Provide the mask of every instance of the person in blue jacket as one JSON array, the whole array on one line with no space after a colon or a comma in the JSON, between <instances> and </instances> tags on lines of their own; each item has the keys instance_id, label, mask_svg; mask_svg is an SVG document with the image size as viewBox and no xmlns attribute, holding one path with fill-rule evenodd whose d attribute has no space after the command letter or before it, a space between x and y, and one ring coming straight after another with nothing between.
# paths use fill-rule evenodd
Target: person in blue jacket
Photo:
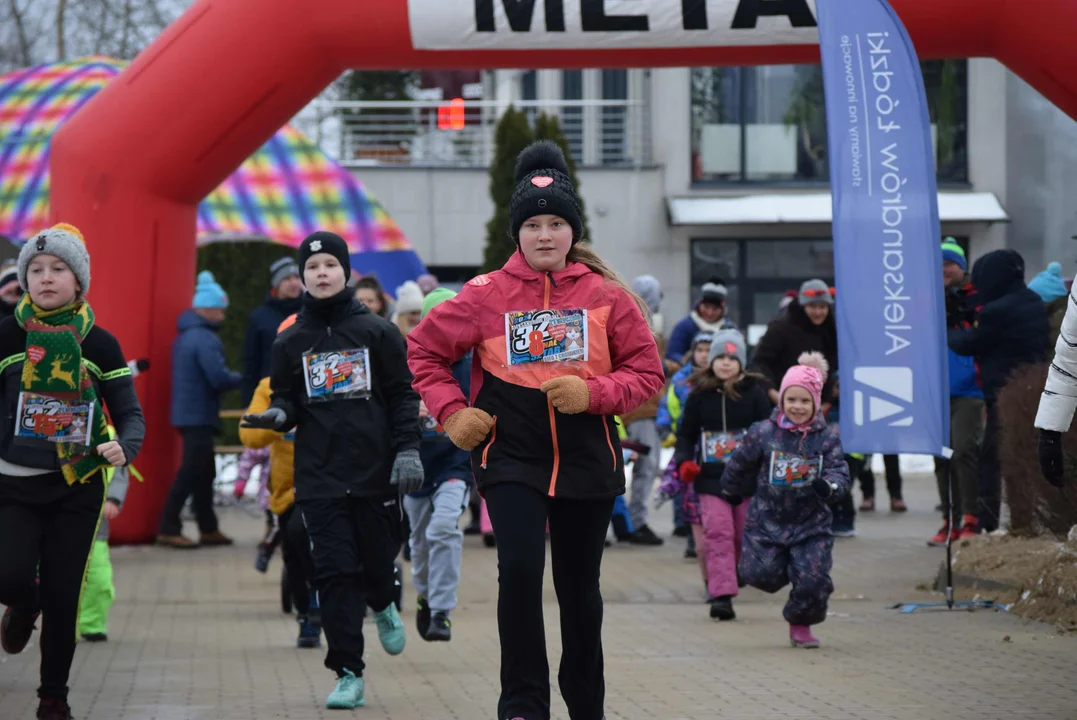
<instances>
[{"instance_id":1,"label":"person in blue jacket","mask_svg":"<svg viewBox=\"0 0 1077 720\"><path fill-rule=\"evenodd\" d=\"M950 540L954 541L977 534L980 491L977 468L985 411L983 391L980 387L975 359L970 356L963 356L948 347L951 431L950 442L953 454L950 459L935 457L935 471L943 518L942 528L927 542L932 546L943 547ZM951 238L946 238L942 246L942 270L945 292L947 327L957 329L972 328L978 303L977 294L967 277L967 260L964 250Z\"/></svg>"},{"instance_id":2,"label":"person in blue jacket","mask_svg":"<svg viewBox=\"0 0 1077 720\"><path fill-rule=\"evenodd\" d=\"M434 417L420 403L420 419L423 429L423 441L420 447L420 458L426 475L421 490L405 496L404 506L411 523L410 536L412 575L418 598L416 618L418 633L425 641L449 641L451 637L450 612L456 607L463 546L463 533L459 527L459 520L469 503L469 493L473 477L469 452L456 447ZM469 352L451 366L451 371L465 397L470 397L471 356ZM438 287L426 296L422 305L421 318L425 318L434 307L454 297L456 292Z\"/></svg>"},{"instance_id":3,"label":"person in blue jacket","mask_svg":"<svg viewBox=\"0 0 1077 720\"><path fill-rule=\"evenodd\" d=\"M270 278L271 290L265 302L253 310L248 319L244 350L244 363L241 401L245 406L249 405L259 382L269 376L270 350L277 336L279 327L284 320L300 310L304 290L298 265L293 256L285 256L275 261L270 267Z\"/></svg>"},{"instance_id":4,"label":"person in blue jacket","mask_svg":"<svg viewBox=\"0 0 1077 720\"><path fill-rule=\"evenodd\" d=\"M687 362L687 356L691 349L693 339L699 333L704 332L715 333L724 329L736 329L736 325L727 318L726 298L728 293L727 289L720 279L712 278L702 285L700 299L696 302L690 314L680 320L673 328L666 351L666 359L680 366Z\"/></svg>"},{"instance_id":5,"label":"person in blue jacket","mask_svg":"<svg viewBox=\"0 0 1077 720\"><path fill-rule=\"evenodd\" d=\"M220 394L239 387L242 379L240 374L229 369L226 364L223 345L218 335L220 324L224 321L229 299L210 271L203 271L198 276L192 307L181 314L177 324L179 333L172 347L172 390L170 416L172 426L180 431L183 440L182 461L162 513L157 540L159 544L175 548L186 549L204 545L230 545L232 540L220 532L213 506L213 485L216 475L213 438L219 431ZM200 531L200 542L194 542L183 535L180 513L188 497L193 495L194 510Z\"/></svg>"}]
</instances>

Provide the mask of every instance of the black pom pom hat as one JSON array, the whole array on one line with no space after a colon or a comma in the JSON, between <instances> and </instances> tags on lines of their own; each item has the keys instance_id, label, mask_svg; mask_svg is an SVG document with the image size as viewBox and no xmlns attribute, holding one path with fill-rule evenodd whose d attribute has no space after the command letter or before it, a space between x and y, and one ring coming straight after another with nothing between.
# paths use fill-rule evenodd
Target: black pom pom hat
<instances>
[{"instance_id":1,"label":"black pom pom hat","mask_svg":"<svg viewBox=\"0 0 1077 720\"><path fill-rule=\"evenodd\" d=\"M558 145L547 139L533 143L523 150L518 157L515 172L516 187L510 202L510 233L514 241L519 245L519 230L527 219L540 215L555 215L564 219L573 228L573 245L581 239L583 231L579 198L570 178L568 166L563 153Z\"/></svg>"}]
</instances>

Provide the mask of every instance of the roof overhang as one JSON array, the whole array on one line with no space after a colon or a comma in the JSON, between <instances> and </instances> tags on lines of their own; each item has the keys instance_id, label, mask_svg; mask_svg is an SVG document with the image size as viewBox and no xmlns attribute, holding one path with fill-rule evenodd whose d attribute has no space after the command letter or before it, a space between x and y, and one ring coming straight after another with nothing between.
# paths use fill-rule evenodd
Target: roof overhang
<instances>
[{"instance_id":1,"label":"roof overhang","mask_svg":"<svg viewBox=\"0 0 1077 720\"><path fill-rule=\"evenodd\" d=\"M704 196L670 197L667 202L670 225L696 225L789 224L831 223L832 219L832 198L829 192L813 193L764 193L740 196L708 197ZM989 192L938 192L940 221L944 223L985 223L1008 222L1010 218L995 195Z\"/></svg>"}]
</instances>

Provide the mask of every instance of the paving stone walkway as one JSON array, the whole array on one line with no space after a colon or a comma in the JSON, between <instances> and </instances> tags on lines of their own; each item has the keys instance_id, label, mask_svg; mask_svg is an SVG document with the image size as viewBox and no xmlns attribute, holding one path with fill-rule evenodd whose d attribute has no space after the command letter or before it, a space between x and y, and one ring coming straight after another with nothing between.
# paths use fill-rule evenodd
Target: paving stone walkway
<instances>
[{"instance_id":1,"label":"paving stone walkway","mask_svg":"<svg viewBox=\"0 0 1077 720\"><path fill-rule=\"evenodd\" d=\"M819 651L792 650L780 612L786 596L746 591L737 602L738 621L718 624L709 620L696 564L683 558L680 538L656 548L617 546L609 550L603 565L608 720L764 720L792 718L831 720L984 720L1009 718L1077 719L1077 637L1061 637L1050 627L992 611L898 613L887 608L893 602L938 599L915 588L933 578L943 551L926 547L925 540L937 527L933 477L907 476L908 515L876 514L858 517L858 538L837 541L831 616L817 631L825 646ZM221 527L237 536L238 547L180 552L148 547L114 549L118 595L107 644L79 644L72 676L72 703L78 720L183 720L352 717L374 720L494 720L498 690L497 591L496 555L475 537L467 537L460 608L454 613L454 638L451 644L425 644L414 632L411 588L404 602L409 644L403 655L390 659L373 641L367 671L367 707L351 712L322 709L334 678L322 667L323 652L295 649L295 622L282 614L279 598L279 556L266 576L253 570L254 547L261 524L247 512L225 511ZM39 657L34 644L22 656L0 656L0 719L33 718ZM554 669L560 649L552 582L546 577L547 637ZM670 528L668 507L651 524L667 538ZM553 717L567 718L565 707L554 691Z\"/></svg>"}]
</instances>

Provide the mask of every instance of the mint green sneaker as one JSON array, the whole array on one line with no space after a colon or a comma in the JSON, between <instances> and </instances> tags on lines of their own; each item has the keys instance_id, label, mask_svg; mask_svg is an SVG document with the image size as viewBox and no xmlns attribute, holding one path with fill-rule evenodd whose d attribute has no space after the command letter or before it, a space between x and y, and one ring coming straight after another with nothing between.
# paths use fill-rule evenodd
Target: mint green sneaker
<instances>
[{"instance_id":1,"label":"mint green sneaker","mask_svg":"<svg viewBox=\"0 0 1077 720\"><path fill-rule=\"evenodd\" d=\"M344 675L339 678L335 690L327 697L326 707L330 709L352 709L365 706L364 691L364 679L356 676L345 668Z\"/></svg>"},{"instance_id":2,"label":"mint green sneaker","mask_svg":"<svg viewBox=\"0 0 1077 720\"><path fill-rule=\"evenodd\" d=\"M374 614L374 620L377 627L380 641L383 648L389 655L398 655L404 650L406 638L404 625L394 604L390 603L383 611Z\"/></svg>"}]
</instances>

